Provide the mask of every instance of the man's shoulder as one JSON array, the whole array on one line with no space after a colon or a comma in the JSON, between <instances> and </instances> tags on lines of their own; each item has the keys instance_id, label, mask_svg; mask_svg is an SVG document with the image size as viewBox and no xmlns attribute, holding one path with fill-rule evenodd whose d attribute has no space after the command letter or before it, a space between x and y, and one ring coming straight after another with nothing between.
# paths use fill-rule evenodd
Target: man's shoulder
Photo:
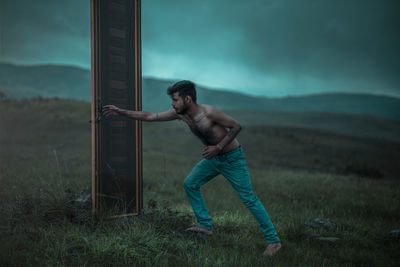
<instances>
[{"instance_id":1,"label":"man's shoulder","mask_svg":"<svg viewBox=\"0 0 400 267\"><path fill-rule=\"evenodd\" d=\"M221 118L221 116L228 116L221 111L214 107L210 105L201 105L205 114L206 117L212 120L216 120L217 118Z\"/></svg>"},{"instance_id":2,"label":"man's shoulder","mask_svg":"<svg viewBox=\"0 0 400 267\"><path fill-rule=\"evenodd\" d=\"M235 120L232 118L228 115L214 107L210 105L201 105L204 111L206 116L210 119L215 121L226 120L226 119Z\"/></svg>"},{"instance_id":3,"label":"man's shoulder","mask_svg":"<svg viewBox=\"0 0 400 267\"><path fill-rule=\"evenodd\" d=\"M214 112L218 110L214 107L210 105L205 104L201 104L203 105L200 105L203 109L206 114L209 115L207 114L212 114Z\"/></svg>"}]
</instances>

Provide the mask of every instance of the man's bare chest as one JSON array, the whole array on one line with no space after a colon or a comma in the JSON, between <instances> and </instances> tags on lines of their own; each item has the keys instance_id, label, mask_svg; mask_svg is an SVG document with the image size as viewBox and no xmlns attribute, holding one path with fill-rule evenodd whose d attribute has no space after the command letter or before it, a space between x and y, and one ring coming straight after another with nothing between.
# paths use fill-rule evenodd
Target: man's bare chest
<instances>
[{"instance_id":1,"label":"man's bare chest","mask_svg":"<svg viewBox=\"0 0 400 267\"><path fill-rule=\"evenodd\" d=\"M213 135L215 124L214 122L205 116L201 116L198 118L193 119L185 118L183 119L187 124L193 133L199 136L206 137L212 137Z\"/></svg>"}]
</instances>

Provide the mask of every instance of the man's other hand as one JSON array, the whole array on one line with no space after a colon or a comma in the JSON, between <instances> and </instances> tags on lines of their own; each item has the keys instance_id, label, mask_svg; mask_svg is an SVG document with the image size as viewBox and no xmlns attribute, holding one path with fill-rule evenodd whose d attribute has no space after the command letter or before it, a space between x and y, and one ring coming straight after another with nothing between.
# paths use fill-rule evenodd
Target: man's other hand
<instances>
[{"instance_id":1,"label":"man's other hand","mask_svg":"<svg viewBox=\"0 0 400 267\"><path fill-rule=\"evenodd\" d=\"M202 157L207 159L210 160L219 154L220 150L221 151L219 147L217 146L206 146L202 154Z\"/></svg>"},{"instance_id":2,"label":"man's other hand","mask_svg":"<svg viewBox=\"0 0 400 267\"><path fill-rule=\"evenodd\" d=\"M116 116L119 115L120 109L117 107L113 105L107 105L105 106L104 106L102 110L102 114L106 117L112 116Z\"/></svg>"}]
</instances>

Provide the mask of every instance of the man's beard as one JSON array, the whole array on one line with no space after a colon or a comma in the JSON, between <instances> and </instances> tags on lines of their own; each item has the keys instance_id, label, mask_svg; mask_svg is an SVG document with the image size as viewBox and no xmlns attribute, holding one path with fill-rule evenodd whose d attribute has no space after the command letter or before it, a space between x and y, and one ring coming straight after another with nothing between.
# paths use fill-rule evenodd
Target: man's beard
<instances>
[{"instance_id":1,"label":"man's beard","mask_svg":"<svg viewBox=\"0 0 400 267\"><path fill-rule=\"evenodd\" d=\"M188 108L186 104L185 103L180 111L179 111L176 109L175 108L176 113L182 115L186 114Z\"/></svg>"}]
</instances>

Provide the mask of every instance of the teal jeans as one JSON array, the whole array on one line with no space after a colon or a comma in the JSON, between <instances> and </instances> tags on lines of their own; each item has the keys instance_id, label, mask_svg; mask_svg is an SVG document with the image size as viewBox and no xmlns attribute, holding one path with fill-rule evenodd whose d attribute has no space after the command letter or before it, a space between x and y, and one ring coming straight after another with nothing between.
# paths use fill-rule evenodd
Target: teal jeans
<instances>
[{"instance_id":1,"label":"teal jeans","mask_svg":"<svg viewBox=\"0 0 400 267\"><path fill-rule=\"evenodd\" d=\"M254 195L244 154L242 148L238 148L221 156L217 156L210 160L202 159L192 170L184 181L184 187L189 200L197 220L200 226L212 230L212 219L209 215L204 200L200 191L200 187L219 174L221 174L229 181L243 203L250 211L257 221L267 243L272 243L280 241L268 214L258 198Z\"/></svg>"}]
</instances>

